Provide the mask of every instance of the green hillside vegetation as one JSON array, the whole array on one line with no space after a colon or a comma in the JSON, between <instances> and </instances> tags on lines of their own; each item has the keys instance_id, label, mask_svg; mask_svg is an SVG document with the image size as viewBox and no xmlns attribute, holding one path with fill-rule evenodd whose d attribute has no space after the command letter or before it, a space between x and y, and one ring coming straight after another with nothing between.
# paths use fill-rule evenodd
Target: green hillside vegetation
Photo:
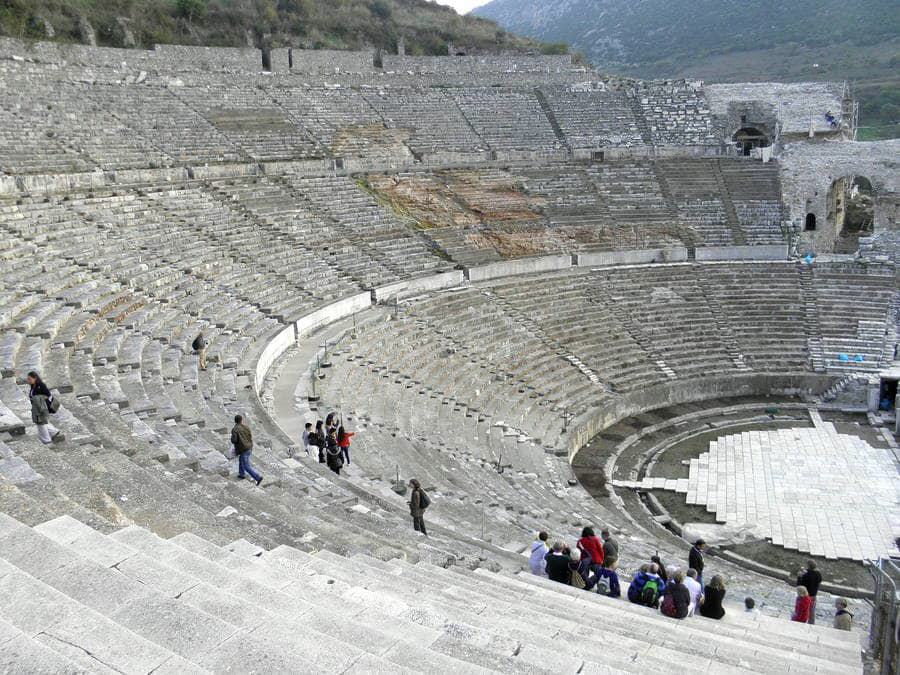
<instances>
[{"instance_id":1,"label":"green hillside vegetation","mask_svg":"<svg viewBox=\"0 0 900 675\"><path fill-rule=\"evenodd\" d=\"M796 0L780 3L760 0L597 0L495 0L475 12L494 20L509 31L547 41L563 41L580 51L601 70L645 78L697 77L712 82L830 80L849 80L855 97L861 101L861 135L868 138L900 136L900 4L894 0L872 0L850 3L833 0Z\"/></svg>"},{"instance_id":2,"label":"green hillside vegetation","mask_svg":"<svg viewBox=\"0 0 900 675\"><path fill-rule=\"evenodd\" d=\"M448 43L484 49L525 50L542 50L543 46L531 39L515 37L501 30L491 21L457 14L452 9L422 0L0 0L0 34L25 39L47 39L47 23L52 27L54 41L83 42L82 16L94 29L98 46L148 47L156 43L269 47L287 46L313 48L352 49L381 48L394 51L399 37L405 37L408 54L446 54ZM136 44L129 44L128 31Z\"/></svg>"}]
</instances>

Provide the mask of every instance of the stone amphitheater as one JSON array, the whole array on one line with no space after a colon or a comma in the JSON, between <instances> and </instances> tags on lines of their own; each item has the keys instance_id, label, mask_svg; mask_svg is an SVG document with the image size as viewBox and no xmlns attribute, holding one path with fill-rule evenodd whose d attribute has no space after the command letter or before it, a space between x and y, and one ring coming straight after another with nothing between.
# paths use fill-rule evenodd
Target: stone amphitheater
<instances>
[{"instance_id":1,"label":"stone amphitheater","mask_svg":"<svg viewBox=\"0 0 900 675\"><path fill-rule=\"evenodd\" d=\"M257 50L163 46L141 51L0 40L0 58L0 671L13 673L360 672L780 673L863 672L872 592L828 572L828 566L899 555L900 511L893 412L878 405L900 378L896 142L856 143L853 98L842 84L733 85L617 79L577 66L568 56L418 57L296 50ZM757 518L756 504L729 486L759 488L749 467L735 484L734 462L764 455L815 451L826 436L837 495L861 496L886 522L832 521L828 507L810 530L789 525L806 503L778 482L793 479L766 469L769 505L767 547L820 557L826 574L815 626L789 622L794 592L783 571L722 544L707 555L707 572L722 574L728 586L726 619L674 621L644 607L567 587L527 573L525 554L539 529L572 543L584 525L611 529L620 543L623 580L653 555L684 569L691 525L662 509L657 489L687 496L717 517L705 531ZM301 429L332 410L355 432L351 464L337 477L302 451ZM841 207L834 183L865 176L874 190L874 225L855 254L837 252ZM52 423L66 439L44 447L37 438L24 377L39 371L62 404ZM227 435L235 413L250 421L262 486L236 480ZM658 472L675 441L712 434L725 474L697 453ZM432 497L427 540L411 528L404 485L417 477ZM854 632L830 629L834 593L853 597ZM777 424L810 438L768 432L764 453L746 425ZM201 329L210 341L208 369L200 370L191 342ZM884 475L876 494L854 470L871 462ZM858 413L851 434L832 412ZM747 595L758 599L759 615L742 612ZM851 436L855 462L839 465Z\"/></svg>"}]
</instances>

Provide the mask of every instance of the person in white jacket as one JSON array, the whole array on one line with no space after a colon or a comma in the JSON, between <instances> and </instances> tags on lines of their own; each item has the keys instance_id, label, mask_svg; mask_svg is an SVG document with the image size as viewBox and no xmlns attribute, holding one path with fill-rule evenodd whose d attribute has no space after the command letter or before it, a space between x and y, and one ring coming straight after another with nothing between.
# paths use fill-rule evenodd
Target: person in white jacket
<instances>
[{"instance_id":1,"label":"person in white jacket","mask_svg":"<svg viewBox=\"0 0 900 675\"><path fill-rule=\"evenodd\" d=\"M541 531L538 535L537 540L533 542L530 552L529 561L529 568L532 574L539 576L546 576L546 556L549 550L547 543L549 536L547 532Z\"/></svg>"}]
</instances>

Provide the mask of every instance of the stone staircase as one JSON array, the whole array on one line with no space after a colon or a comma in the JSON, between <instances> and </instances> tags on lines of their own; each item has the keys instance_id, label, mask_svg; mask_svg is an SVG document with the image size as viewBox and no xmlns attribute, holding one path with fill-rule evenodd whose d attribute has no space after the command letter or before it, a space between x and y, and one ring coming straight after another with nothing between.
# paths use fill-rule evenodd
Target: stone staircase
<instances>
[{"instance_id":1,"label":"stone staircase","mask_svg":"<svg viewBox=\"0 0 900 675\"><path fill-rule=\"evenodd\" d=\"M807 265L801 265L800 270L800 279L803 295L805 324L808 336L807 340L810 364L814 372L825 372L826 368L824 346L821 335L822 335L814 286L813 270Z\"/></svg>"},{"instance_id":2,"label":"stone staircase","mask_svg":"<svg viewBox=\"0 0 900 675\"><path fill-rule=\"evenodd\" d=\"M740 219L732 199L722 171L721 160L717 160L713 166L718 189L723 203L727 220L727 224L731 230L733 240L736 245L747 245L748 243L746 235L741 226Z\"/></svg>"},{"instance_id":3,"label":"stone staircase","mask_svg":"<svg viewBox=\"0 0 900 675\"><path fill-rule=\"evenodd\" d=\"M243 539L219 547L189 532L165 540L138 526L129 526L106 535L66 515L31 528L0 514L0 664L5 672L190 673L215 672L389 672L506 673L670 673L690 665L691 672L861 673L859 635L763 617L751 617L731 605L724 620L716 622L697 617L678 622L623 600L600 597L523 573L513 575L356 555L345 557L325 550L309 553L284 545L267 551Z\"/></svg>"}]
</instances>

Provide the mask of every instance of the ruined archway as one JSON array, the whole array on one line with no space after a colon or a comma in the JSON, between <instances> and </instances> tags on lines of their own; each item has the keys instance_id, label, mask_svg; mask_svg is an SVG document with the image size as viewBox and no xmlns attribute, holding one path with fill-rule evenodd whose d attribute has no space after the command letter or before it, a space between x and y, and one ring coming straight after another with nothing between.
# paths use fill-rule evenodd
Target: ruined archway
<instances>
[{"instance_id":1,"label":"ruined archway","mask_svg":"<svg viewBox=\"0 0 900 675\"><path fill-rule=\"evenodd\" d=\"M875 195L871 181L865 176L849 175L834 180L829 190L827 203L829 225L833 226L836 237L834 251L840 253L853 253L858 250L859 238L873 232L875 219Z\"/></svg>"},{"instance_id":2,"label":"ruined archway","mask_svg":"<svg viewBox=\"0 0 900 675\"><path fill-rule=\"evenodd\" d=\"M733 134L733 140L740 154L746 156L750 156L753 149L767 147L772 144L768 134L756 127L751 127L747 126L739 129Z\"/></svg>"}]
</instances>

